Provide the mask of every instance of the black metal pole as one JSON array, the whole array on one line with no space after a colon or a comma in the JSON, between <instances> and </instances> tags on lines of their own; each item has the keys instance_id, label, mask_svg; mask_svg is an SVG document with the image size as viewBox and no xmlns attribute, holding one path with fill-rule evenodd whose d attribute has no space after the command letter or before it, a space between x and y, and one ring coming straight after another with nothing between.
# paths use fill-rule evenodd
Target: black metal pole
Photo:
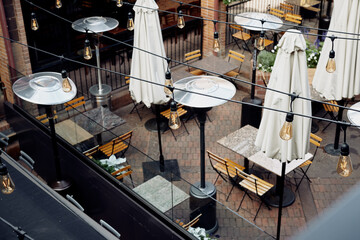
<instances>
[{"instance_id":1,"label":"black metal pole","mask_svg":"<svg viewBox=\"0 0 360 240\"><path fill-rule=\"evenodd\" d=\"M332 0L328 0L327 11L326 15L330 18L330 14L331 10Z\"/></svg>"},{"instance_id":2,"label":"black metal pole","mask_svg":"<svg viewBox=\"0 0 360 240\"><path fill-rule=\"evenodd\" d=\"M279 194L279 207L278 216L277 233L277 240L280 240L281 224L282 213L283 203L284 188L285 174L286 166L286 162L283 162L282 164L282 168L280 182L279 187L280 189Z\"/></svg>"},{"instance_id":3,"label":"black metal pole","mask_svg":"<svg viewBox=\"0 0 360 240\"><path fill-rule=\"evenodd\" d=\"M336 126L336 130L334 142L334 149L338 149L339 147L339 142L341 126L342 125L338 124ZM338 117L337 115L337 119L340 123L342 121L344 108L340 107L342 108L339 108ZM340 106L344 106L344 100L342 100L338 102Z\"/></svg>"},{"instance_id":4,"label":"black metal pole","mask_svg":"<svg viewBox=\"0 0 360 240\"><path fill-rule=\"evenodd\" d=\"M252 83L255 84L256 82L256 73L257 57L257 48L254 48L253 57L252 75ZM250 93L251 99L253 99L255 98L255 87L253 84L251 87L251 95Z\"/></svg>"},{"instance_id":5,"label":"black metal pole","mask_svg":"<svg viewBox=\"0 0 360 240\"><path fill-rule=\"evenodd\" d=\"M200 125L200 168L201 179L200 180L200 186L201 188L205 188L205 129L206 115L206 111L203 109L198 109L197 117Z\"/></svg>"},{"instance_id":6,"label":"black metal pole","mask_svg":"<svg viewBox=\"0 0 360 240\"><path fill-rule=\"evenodd\" d=\"M160 155L159 159L160 165L160 171L163 172L164 172L165 168L164 161L164 157L162 151L162 144L160 128L160 108L158 104L155 105L156 117L157 128L158 136L159 149Z\"/></svg>"},{"instance_id":7,"label":"black metal pole","mask_svg":"<svg viewBox=\"0 0 360 240\"><path fill-rule=\"evenodd\" d=\"M61 169L59 155L57 145L54 120L54 115L52 111L52 107L48 105L46 105L46 112L49 122L50 131L51 135L51 139L53 151L54 159L55 163L56 175L56 180L59 181L61 180Z\"/></svg>"}]
</instances>

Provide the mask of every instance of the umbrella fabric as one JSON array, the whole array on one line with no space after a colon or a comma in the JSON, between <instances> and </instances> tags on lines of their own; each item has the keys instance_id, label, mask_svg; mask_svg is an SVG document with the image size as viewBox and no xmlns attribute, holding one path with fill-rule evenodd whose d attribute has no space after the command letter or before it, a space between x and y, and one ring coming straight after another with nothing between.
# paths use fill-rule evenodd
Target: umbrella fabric
<instances>
[{"instance_id":1,"label":"umbrella fabric","mask_svg":"<svg viewBox=\"0 0 360 240\"><path fill-rule=\"evenodd\" d=\"M277 90L288 93L294 93L302 97L309 98L310 96L309 86L307 73L306 54L305 55L306 44L305 40L298 30L291 29L287 31L281 39L278 45L279 48L270 79L268 87ZM267 157L281 160L282 162L300 158L303 158L308 151L309 145L309 140L311 125L311 119L294 115L293 126L293 137L290 141L285 141L280 138L279 133L285 121L286 113L281 113L276 111L264 109L262 118L255 143L265 153ZM290 111L290 106L291 98L287 95L268 90L265 95L264 106L269 108L273 108L285 111ZM311 105L310 101L297 98L293 101L293 112L311 116Z\"/></svg>"},{"instance_id":2,"label":"umbrella fabric","mask_svg":"<svg viewBox=\"0 0 360 240\"><path fill-rule=\"evenodd\" d=\"M165 82L165 73L167 66L165 59L137 49L135 48L143 49L147 51L161 56L166 57L157 9L158 7L154 0L138 0L133 9L135 12L134 46L132 58L131 72L130 76L147 80L155 83L164 84ZM132 98L138 103L142 101L149 108L152 104L162 104L167 102L168 100L164 92L164 87L141 81L131 77L129 89Z\"/></svg>"},{"instance_id":3,"label":"umbrella fabric","mask_svg":"<svg viewBox=\"0 0 360 240\"><path fill-rule=\"evenodd\" d=\"M360 61L360 41L353 40L335 39L334 44L336 67L335 72L329 74L326 70L326 66L332 45L331 40L327 37L324 44L313 80L313 86L320 94L322 96L329 100L340 100L343 98L351 98L355 95L360 94L360 68L356 67ZM329 28L329 30L333 30L360 34L360 0L339 0L334 2L334 8ZM357 38L359 36L335 33L328 33L328 35L335 35L336 37Z\"/></svg>"}]
</instances>

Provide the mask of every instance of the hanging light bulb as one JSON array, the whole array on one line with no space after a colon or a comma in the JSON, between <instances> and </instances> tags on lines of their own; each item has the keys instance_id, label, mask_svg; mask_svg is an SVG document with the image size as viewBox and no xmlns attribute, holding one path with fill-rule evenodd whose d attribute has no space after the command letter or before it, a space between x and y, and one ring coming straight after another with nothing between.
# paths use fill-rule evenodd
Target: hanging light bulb
<instances>
[{"instance_id":1,"label":"hanging light bulb","mask_svg":"<svg viewBox=\"0 0 360 240\"><path fill-rule=\"evenodd\" d=\"M92 51L90 45L90 41L87 39L85 39L84 48L83 55L84 59L89 60L92 58Z\"/></svg>"},{"instance_id":2,"label":"hanging light bulb","mask_svg":"<svg viewBox=\"0 0 360 240\"><path fill-rule=\"evenodd\" d=\"M256 38L255 47L260 51L261 51L265 49L265 35L264 31L261 31L260 36L257 40Z\"/></svg>"},{"instance_id":3,"label":"hanging light bulb","mask_svg":"<svg viewBox=\"0 0 360 240\"><path fill-rule=\"evenodd\" d=\"M170 110L169 123L169 127L174 130L180 128L181 124L179 116L177 110L177 105L175 101L172 101L170 104Z\"/></svg>"},{"instance_id":4,"label":"hanging light bulb","mask_svg":"<svg viewBox=\"0 0 360 240\"><path fill-rule=\"evenodd\" d=\"M70 92L72 89L72 87L68 78L66 70L62 70L62 74L61 72L63 80L62 83L62 90L65 92Z\"/></svg>"},{"instance_id":5,"label":"hanging light bulb","mask_svg":"<svg viewBox=\"0 0 360 240\"><path fill-rule=\"evenodd\" d=\"M62 3L61 0L56 0L55 7L59 9L60 8L62 7Z\"/></svg>"},{"instance_id":6,"label":"hanging light bulb","mask_svg":"<svg viewBox=\"0 0 360 240\"><path fill-rule=\"evenodd\" d=\"M349 154L349 146L345 141L341 146L341 154L338 161L337 166L337 172L340 176L345 177L346 177L350 176L353 170L352 162L350 157Z\"/></svg>"},{"instance_id":7,"label":"hanging light bulb","mask_svg":"<svg viewBox=\"0 0 360 240\"><path fill-rule=\"evenodd\" d=\"M280 131L280 138L286 141L290 140L292 137L292 124L294 116L293 113L287 113L286 118L286 120Z\"/></svg>"},{"instance_id":8,"label":"hanging light bulb","mask_svg":"<svg viewBox=\"0 0 360 240\"><path fill-rule=\"evenodd\" d=\"M335 56L334 45L334 41L336 37L335 36L331 36L330 38L332 42L332 48L329 54L329 58L326 65L326 71L330 73L333 73L336 69Z\"/></svg>"},{"instance_id":9,"label":"hanging light bulb","mask_svg":"<svg viewBox=\"0 0 360 240\"><path fill-rule=\"evenodd\" d=\"M134 25L133 16L131 12L129 12L128 15L127 28L129 31L133 31L134 29Z\"/></svg>"},{"instance_id":10,"label":"hanging light bulb","mask_svg":"<svg viewBox=\"0 0 360 240\"><path fill-rule=\"evenodd\" d=\"M35 13L31 13L31 29L34 31L38 30L39 28L38 22L36 18L36 14Z\"/></svg>"},{"instance_id":11,"label":"hanging light bulb","mask_svg":"<svg viewBox=\"0 0 360 240\"><path fill-rule=\"evenodd\" d=\"M214 52L218 52L220 51L220 47L219 36L218 32L214 32L214 37L213 50Z\"/></svg>"},{"instance_id":12,"label":"hanging light bulb","mask_svg":"<svg viewBox=\"0 0 360 240\"><path fill-rule=\"evenodd\" d=\"M0 188L2 193L6 194L10 194L15 190L15 186L8 172L7 168L4 164L0 162Z\"/></svg>"},{"instance_id":13,"label":"hanging light bulb","mask_svg":"<svg viewBox=\"0 0 360 240\"><path fill-rule=\"evenodd\" d=\"M123 5L123 1L121 0L117 0L116 3L117 8L118 7L122 7Z\"/></svg>"},{"instance_id":14,"label":"hanging light bulb","mask_svg":"<svg viewBox=\"0 0 360 240\"><path fill-rule=\"evenodd\" d=\"M171 96L172 94L172 93L171 89L166 86L168 86L172 88L173 86L173 81L171 77L171 74L169 70L167 70L167 72L165 74L165 84L164 91L167 96Z\"/></svg>"},{"instance_id":15,"label":"hanging light bulb","mask_svg":"<svg viewBox=\"0 0 360 240\"><path fill-rule=\"evenodd\" d=\"M179 16L178 14L177 24L178 28L182 29L183 28L185 27L185 22L184 18L182 14L182 12L183 11L179 10Z\"/></svg>"}]
</instances>

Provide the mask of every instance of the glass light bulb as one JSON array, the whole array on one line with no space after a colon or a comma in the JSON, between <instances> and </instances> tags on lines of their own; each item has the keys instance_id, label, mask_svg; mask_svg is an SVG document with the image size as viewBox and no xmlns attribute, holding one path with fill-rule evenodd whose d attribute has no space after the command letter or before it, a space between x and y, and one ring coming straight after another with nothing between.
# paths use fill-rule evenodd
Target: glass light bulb
<instances>
[{"instance_id":1,"label":"glass light bulb","mask_svg":"<svg viewBox=\"0 0 360 240\"><path fill-rule=\"evenodd\" d=\"M256 41L255 45L257 49L261 51L265 49L265 38L263 37L259 37L261 38L256 39Z\"/></svg>"},{"instance_id":2,"label":"glass light bulb","mask_svg":"<svg viewBox=\"0 0 360 240\"><path fill-rule=\"evenodd\" d=\"M219 52L220 50L220 44L219 39L214 39L213 50L215 52Z\"/></svg>"},{"instance_id":3,"label":"glass light bulb","mask_svg":"<svg viewBox=\"0 0 360 240\"><path fill-rule=\"evenodd\" d=\"M129 31L133 31L134 29L134 25L133 16L131 12L129 12L128 15L127 28Z\"/></svg>"},{"instance_id":4,"label":"glass light bulb","mask_svg":"<svg viewBox=\"0 0 360 240\"><path fill-rule=\"evenodd\" d=\"M85 41L83 55L84 59L89 60L92 58L92 51L90 46L90 42L87 38Z\"/></svg>"},{"instance_id":5,"label":"glass light bulb","mask_svg":"<svg viewBox=\"0 0 360 240\"><path fill-rule=\"evenodd\" d=\"M9 174L5 165L6 164L4 164L0 162L0 188L2 193L6 194L10 194L15 190L15 186Z\"/></svg>"},{"instance_id":6,"label":"glass light bulb","mask_svg":"<svg viewBox=\"0 0 360 240\"><path fill-rule=\"evenodd\" d=\"M56 0L55 7L59 9L60 8L62 7L62 3L61 0Z\"/></svg>"},{"instance_id":7,"label":"glass light bulb","mask_svg":"<svg viewBox=\"0 0 360 240\"><path fill-rule=\"evenodd\" d=\"M117 0L116 3L117 8L118 7L122 7L123 5L123 1L121 0Z\"/></svg>"},{"instance_id":8,"label":"glass light bulb","mask_svg":"<svg viewBox=\"0 0 360 240\"><path fill-rule=\"evenodd\" d=\"M177 106L175 102L173 100L170 105L170 110L169 123L169 127L174 130L180 128L181 124L181 123L177 110Z\"/></svg>"},{"instance_id":9,"label":"glass light bulb","mask_svg":"<svg viewBox=\"0 0 360 240\"><path fill-rule=\"evenodd\" d=\"M39 29L38 21L37 21L35 13L32 13L31 16L31 28L34 32L35 31Z\"/></svg>"},{"instance_id":10,"label":"glass light bulb","mask_svg":"<svg viewBox=\"0 0 360 240\"><path fill-rule=\"evenodd\" d=\"M337 172L340 176L345 177L346 177L350 176L353 170L352 162L350 157L349 155L345 156L341 155L339 158L337 165Z\"/></svg>"},{"instance_id":11,"label":"glass light bulb","mask_svg":"<svg viewBox=\"0 0 360 240\"><path fill-rule=\"evenodd\" d=\"M284 125L283 126L280 131L280 138L286 141L290 140L292 137L292 122L285 121Z\"/></svg>"},{"instance_id":12,"label":"glass light bulb","mask_svg":"<svg viewBox=\"0 0 360 240\"><path fill-rule=\"evenodd\" d=\"M185 21L183 16L182 15L178 15L177 24L178 28L182 29L183 28L185 27ZM179 11L179 14L181 14L181 11Z\"/></svg>"},{"instance_id":13,"label":"glass light bulb","mask_svg":"<svg viewBox=\"0 0 360 240\"><path fill-rule=\"evenodd\" d=\"M62 79L63 77L62 86L62 90L65 92L70 92L72 89L72 87L69 80L67 76L67 74L66 70L63 70L62 73Z\"/></svg>"},{"instance_id":14,"label":"glass light bulb","mask_svg":"<svg viewBox=\"0 0 360 240\"><path fill-rule=\"evenodd\" d=\"M326 71L330 73L333 73L336 69L336 67L335 58L329 58L326 66Z\"/></svg>"}]
</instances>

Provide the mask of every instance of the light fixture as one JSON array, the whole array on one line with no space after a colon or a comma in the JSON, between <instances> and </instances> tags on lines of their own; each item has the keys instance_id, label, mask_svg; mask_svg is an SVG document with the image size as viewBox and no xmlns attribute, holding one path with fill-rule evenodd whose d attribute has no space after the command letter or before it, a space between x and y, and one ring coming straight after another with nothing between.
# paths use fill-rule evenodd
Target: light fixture
<instances>
[{"instance_id":1,"label":"light fixture","mask_svg":"<svg viewBox=\"0 0 360 240\"><path fill-rule=\"evenodd\" d=\"M15 190L15 186L9 174L6 166L1 161L0 163L0 182L1 180L0 188L2 193L6 194L10 194Z\"/></svg>"},{"instance_id":2,"label":"light fixture","mask_svg":"<svg viewBox=\"0 0 360 240\"><path fill-rule=\"evenodd\" d=\"M173 85L173 81L171 77L171 74L169 70L167 70L167 72L165 74L165 84L164 91L167 96L171 96L173 91L172 92Z\"/></svg>"},{"instance_id":3,"label":"light fixture","mask_svg":"<svg viewBox=\"0 0 360 240\"><path fill-rule=\"evenodd\" d=\"M294 91L294 93L291 94L290 111L286 116L286 120L284 124L281 129L279 134L281 139L287 141L291 139L293 135L292 127L292 123L294 118L293 109L293 102L297 97L297 96Z\"/></svg>"},{"instance_id":4,"label":"light fixture","mask_svg":"<svg viewBox=\"0 0 360 240\"><path fill-rule=\"evenodd\" d=\"M286 120L280 131L280 138L286 141L290 140L292 137L292 124L294 116L294 114L292 113L287 113L286 118Z\"/></svg>"},{"instance_id":5,"label":"light fixture","mask_svg":"<svg viewBox=\"0 0 360 240\"><path fill-rule=\"evenodd\" d=\"M216 25L217 21L215 20L213 21L214 25L214 35L213 50L215 52L219 52L220 50L219 34L218 33L216 30Z\"/></svg>"},{"instance_id":6,"label":"light fixture","mask_svg":"<svg viewBox=\"0 0 360 240\"><path fill-rule=\"evenodd\" d=\"M184 18L182 14L182 11L180 10L179 9L177 23L178 28L182 29L183 28L185 27L185 22Z\"/></svg>"},{"instance_id":7,"label":"light fixture","mask_svg":"<svg viewBox=\"0 0 360 240\"><path fill-rule=\"evenodd\" d=\"M134 30L134 26L133 15L130 11L128 14L127 28L129 31L133 31Z\"/></svg>"},{"instance_id":8,"label":"light fixture","mask_svg":"<svg viewBox=\"0 0 360 240\"><path fill-rule=\"evenodd\" d=\"M263 29L263 25L265 22L265 20L261 20L262 28L260 35L261 36L257 39L256 39L255 43L255 47L260 51L264 50L265 48L265 34Z\"/></svg>"},{"instance_id":9,"label":"light fixture","mask_svg":"<svg viewBox=\"0 0 360 240\"><path fill-rule=\"evenodd\" d=\"M117 8L118 7L122 7L123 5L123 1L121 0L117 0L116 3Z\"/></svg>"},{"instance_id":10,"label":"light fixture","mask_svg":"<svg viewBox=\"0 0 360 240\"><path fill-rule=\"evenodd\" d=\"M92 57L92 50L90 44L90 42L88 38L88 31L86 28L86 37L84 45L83 56L85 60L90 60Z\"/></svg>"},{"instance_id":11,"label":"light fixture","mask_svg":"<svg viewBox=\"0 0 360 240\"><path fill-rule=\"evenodd\" d=\"M344 134L344 142L340 147L340 156L337 165L337 172L340 176L345 177L346 177L350 176L353 170L352 162L350 157L349 155L350 149L349 151L349 146L346 142L346 130L347 126L344 124L342 124L342 126Z\"/></svg>"},{"instance_id":12,"label":"light fixture","mask_svg":"<svg viewBox=\"0 0 360 240\"><path fill-rule=\"evenodd\" d=\"M174 130L179 129L181 125L181 123L177 110L177 103L175 101L171 101L170 106L169 124L169 127Z\"/></svg>"},{"instance_id":13,"label":"light fixture","mask_svg":"<svg viewBox=\"0 0 360 240\"><path fill-rule=\"evenodd\" d=\"M68 78L66 70L62 70L61 74L62 74L63 81L62 82L62 90L65 92L70 92L72 89L72 87Z\"/></svg>"},{"instance_id":14,"label":"light fixture","mask_svg":"<svg viewBox=\"0 0 360 240\"><path fill-rule=\"evenodd\" d=\"M62 6L62 4L61 0L56 0L55 5L56 8L60 9Z\"/></svg>"},{"instance_id":15,"label":"light fixture","mask_svg":"<svg viewBox=\"0 0 360 240\"><path fill-rule=\"evenodd\" d=\"M39 28L38 22L36 16L37 15L33 12L32 14L31 12L31 29L34 31L38 30Z\"/></svg>"},{"instance_id":16,"label":"light fixture","mask_svg":"<svg viewBox=\"0 0 360 240\"><path fill-rule=\"evenodd\" d=\"M336 37L334 35L330 37L330 38L332 42L332 48L329 54L329 58L326 65L326 71L330 73L333 73L336 69L335 56L334 45L334 41Z\"/></svg>"}]
</instances>

